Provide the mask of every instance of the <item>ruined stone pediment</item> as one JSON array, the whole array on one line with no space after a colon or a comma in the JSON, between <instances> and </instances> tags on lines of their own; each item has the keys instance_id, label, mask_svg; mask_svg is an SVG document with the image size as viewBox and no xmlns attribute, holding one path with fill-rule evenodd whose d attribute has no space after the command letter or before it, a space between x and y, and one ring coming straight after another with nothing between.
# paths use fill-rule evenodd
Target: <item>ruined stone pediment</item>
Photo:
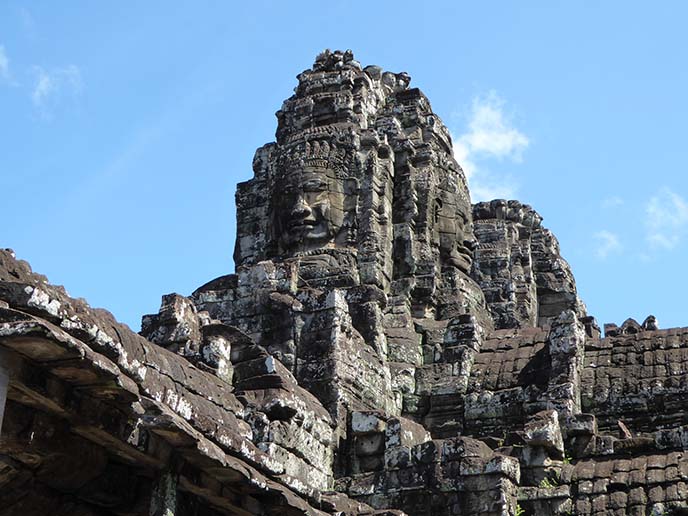
<instances>
[{"instance_id":1,"label":"ruined stone pediment","mask_svg":"<svg viewBox=\"0 0 688 516\"><path fill-rule=\"evenodd\" d=\"M656 318L605 325L605 337L577 294L574 278L556 239L533 208L512 199L472 204L465 175L453 156L450 134L409 75L361 65L350 51L325 51L298 78L298 85L277 113L276 140L256 150L252 179L237 186L236 272L209 281L189 295L165 294L159 313L144 316L140 335L53 285L6 249L0 256L0 516L11 515L366 515L678 514L688 509L688 380L688 329L659 329Z\"/></svg>"}]
</instances>

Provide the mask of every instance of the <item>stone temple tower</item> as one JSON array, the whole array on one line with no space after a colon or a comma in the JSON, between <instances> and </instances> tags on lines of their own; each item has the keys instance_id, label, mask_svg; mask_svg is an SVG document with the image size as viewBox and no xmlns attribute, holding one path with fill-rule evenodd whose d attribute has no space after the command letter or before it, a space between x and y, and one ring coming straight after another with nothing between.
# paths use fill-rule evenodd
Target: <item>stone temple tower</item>
<instances>
[{"instance_id":1,"label":"stone temple tower","mask_svg":"<svg viewBox=\"0 0 688 516\"><path fill-rule=\"evenodd\" d=\"M193 293L198 308L252 336L294 373L299 382L318 396L334 415L344 416L338 406L385 410L398 415L404 410L404 395L412 394L413 369L422 364L422 335L416 326L470 316L488 329L492 323L480 285L470 276L476 242L472 230L472 208L465 176L453 156L449 133L420 90L409 88L409 75L384 72L377 66L362 67L349 52L325 52L318 57L312 68L300 74L294 96L286 100L278 113L277 140L258 149L253 162L254 178L239 185L237 195L236 276L216 280ZM408 406L416 404L414 399L405 400Z\"/></svg>"}]
</instances>

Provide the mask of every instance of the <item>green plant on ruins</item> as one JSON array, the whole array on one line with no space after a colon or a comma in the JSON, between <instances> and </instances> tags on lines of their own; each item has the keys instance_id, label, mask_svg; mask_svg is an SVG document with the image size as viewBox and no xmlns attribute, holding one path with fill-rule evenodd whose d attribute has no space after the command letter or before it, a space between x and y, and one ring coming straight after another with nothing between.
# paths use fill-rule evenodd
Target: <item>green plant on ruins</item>
<instances>
[{"instance_id":1,"label":"green plant on ruins","mask_svg":"<svg viewBox=\"0 0 688 516\"><path fill-rule=\"evenodd\" d=\"M558 487L559 484L554 480L546 477L540 481L539 486L540 488L544 488L548 489Z\"/></svg>"}]
</instances>

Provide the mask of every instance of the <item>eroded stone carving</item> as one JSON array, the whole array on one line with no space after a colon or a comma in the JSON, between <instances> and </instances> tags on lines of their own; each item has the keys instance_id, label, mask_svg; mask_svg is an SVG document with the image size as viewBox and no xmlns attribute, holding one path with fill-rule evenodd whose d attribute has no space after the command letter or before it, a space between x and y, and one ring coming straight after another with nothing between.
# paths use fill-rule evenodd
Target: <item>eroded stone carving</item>
<instances>
[{"instance_id":1,"label":"eroded stone carving","mask_svg":"<svg viewBox=\"0 0 688 516\"><path fill-rule=\"evenodd\" d=\"M282 151L282 156L277 157L277 177L275 181L276 194L273 198L272 215L278 256L287 256L327 248L343 248L356 244L356 217L358 180L349 172L346 161L346 151L338 148L335 142L316 139L297 143Z\"/></svg>"}]
</instances>

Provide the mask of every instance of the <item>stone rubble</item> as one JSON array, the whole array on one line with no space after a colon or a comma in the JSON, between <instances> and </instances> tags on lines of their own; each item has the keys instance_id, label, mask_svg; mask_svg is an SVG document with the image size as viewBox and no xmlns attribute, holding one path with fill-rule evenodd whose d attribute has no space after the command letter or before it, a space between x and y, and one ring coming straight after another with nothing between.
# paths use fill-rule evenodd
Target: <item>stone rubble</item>
<instances>
[{"instance_id":1,"label":"stone rubble","mask_svg":"<svg viewBox=\"0 0 688 516\"><path fill-rule=\"evenodd\" d=\"M237 186L236 272L211 280L189 295L165 294L158 314L144 315L140 335L50 283L8 250L0 251L0 375L8 378L0 441L0 515L320 515L499 516L562 514L687 514L688 503L688 328L659 329L657 318L604 325L604 336L577 293L574 278L555 238L532 207L510 199L472 204L464 172L454 158L449 132L407 74L386 72L376 66L362 67L350 51L325 51L299 76L296 90L277 113L276 141L256 150L252 179Z\"/></svg>"}]
</instances>

